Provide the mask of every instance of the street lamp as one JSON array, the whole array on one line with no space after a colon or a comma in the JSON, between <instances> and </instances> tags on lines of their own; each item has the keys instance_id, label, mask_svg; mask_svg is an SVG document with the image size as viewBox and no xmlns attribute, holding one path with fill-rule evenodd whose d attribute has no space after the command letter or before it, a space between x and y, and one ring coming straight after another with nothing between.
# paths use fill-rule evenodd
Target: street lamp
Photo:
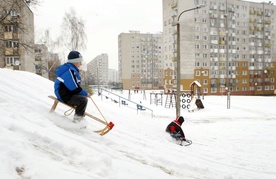
<instances>
[{"instance_id":1,"label":"street lamp","mask_svg":"<svg viewBox=\"0 0 276 179\"><path fill-rule=\"evenodd\" d=\"M181 76L179 75L181 75L180 70L180 25L179 20L182 14L186 12L202 8L203 7L205 7L205 5L197 5L196 7L182 11L178 16L176 24L177 28L177 84L176 107L176 116L179 116L180 114L180 80Z\"/></svg>"}]
</instances>

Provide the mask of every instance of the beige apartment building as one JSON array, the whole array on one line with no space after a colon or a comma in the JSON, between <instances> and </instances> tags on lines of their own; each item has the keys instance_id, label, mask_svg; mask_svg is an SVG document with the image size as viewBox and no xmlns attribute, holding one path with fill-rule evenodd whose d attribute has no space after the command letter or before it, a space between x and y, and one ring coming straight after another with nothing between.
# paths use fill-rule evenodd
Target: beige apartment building
<instances>
[{"instance_id":1,"label":"beige apartment building","mask_svg":"<svg viewBox=\"0 0 276 179\"><path fill-rule=\"evenodd\" d=\"M196 80L202 84L201 93L212 95L220 94L228 90L233 94L252 95L269 95L274 94L275 88L276 42L275 44L276 14L276 6L271 3L256 3L248 1L234 0L187 0L183 1L179 0L163 0L163 32L165 83L165 90L176 89L176 64L177 40L175 23L181 12L194 8L203 3L205 7L183 13L180 17L180 51L181 75L180 90L189 90L192 82Z\"/></svg>"},{"instance_id":2,"label":"beige apartment building","mask_svg":"<svg viewBox=\"0 0 276 179\"><path fill-rule=\"evenodd\" d=\"M88 81L89 84L96 85L107 85L109 81L108 70L108 55L104 53L104 54L99 55L92 60L87 64L87 70L86 77Z\"/></svg>"},{"instance_id":3,"label":"beige apartment building","mask_svg":"<svg viewBox=\"0 0 276 179\"><path fill-rule=\"evenodd\" d=\"M11 69L27 71L31 72L35 72L35 68L34 64L35 60L34 51L34 20L33 13L25 2L24 0L15 1L11 0L1 1L0 4L0 47L1 45L0 52L0 68L11 68Z\"/></svg>"},{"instance_id":4,"label":"beige apartment building","mask_svg":"<svg viewBox=\"0 0 276 179\"><path fill-rule=\"evenodd\" d=\"M118 66L119 80L123 85L123 89L163 89L163 83L164 85L163 76L163 71L162 38L162 34L141 33L138 31L129 31L129 33L121 33L118 37Z\"/></svg>"}]
</instances>

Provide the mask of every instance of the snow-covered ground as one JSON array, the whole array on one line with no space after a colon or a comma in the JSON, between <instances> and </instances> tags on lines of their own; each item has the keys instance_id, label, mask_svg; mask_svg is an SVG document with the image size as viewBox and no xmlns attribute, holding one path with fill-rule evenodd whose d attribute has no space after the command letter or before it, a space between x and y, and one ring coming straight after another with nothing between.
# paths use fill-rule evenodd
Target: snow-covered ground
<instances>
[{"instance_id":1,"label":"snow-covered ground","mask_svg":"<svg viewBox=\"0 0 276 179\"><path fill-rule=\"evenodd\" d=\"M185 178L197 179L202 178L215 179L276 179L276 112L275 107L276 97L231 96L231 108L227 110L227 96L205 96L203 102L205 109L191 112L180 110L186 121L182 127L188 139L192 140L193 144L187 147L177 145L165 131L166 126L175 118L175 108L167 108L150 104L150 95L146 93L146 101L143 94L131 92L131 99L144 105L153 110L153 118L150 110L138 111L130 106L119 105L104 97L93 95L93 99L104 116L108 121L112 121L116 125L107 135L101 136L93 131L105 127L100 123L87 117L88 125L87 129L80 129L71 122L73 115L65 117L64 112L69 109L63 105L58 105L55 113L48 113L53 102L47 95L53 95L53 82L31 73L4 69L0 69L0 152L0 179L92 179L98 178L117 179L127 178L138 179L150 179ZM90 100L86 111L102 119L100 114ZM116 93L128 99L128 91Z\"/></svg>"}]
</instances>

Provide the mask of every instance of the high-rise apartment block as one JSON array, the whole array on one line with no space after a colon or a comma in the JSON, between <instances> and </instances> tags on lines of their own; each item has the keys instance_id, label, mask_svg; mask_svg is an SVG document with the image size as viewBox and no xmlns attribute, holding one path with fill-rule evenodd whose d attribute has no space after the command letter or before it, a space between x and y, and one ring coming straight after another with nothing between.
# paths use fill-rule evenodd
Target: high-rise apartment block
<instances>
[{"instance_id":1,"label":"high-rise apartment block","mask_svg":"<svg viewBox=\"0 0 276 179\"><path fill-rule=\"evenodd\" d=\"M208 94L217 94L229 90L232 94L253 95L266 95L273 94L275 89L275 78L276 44L274 38L276 34L276 6L269 2L256 3L248 1L234 0L163 0L163 26L164 76L165 81L164 86L165 90L176 89L176 60L177 45L176 28L177 18L180 17L180 62L181 66L180 87L181 90L189 90L190 84L194 81L200 82L202 86L201 93ZM191 11L188 11L179 16L182 12L196 7L202 3L205 7Z\"/></svg>"},{"instance_id":2,"label":"high-rise apartment block","mask_svg":"<svg viewBox=\"0 0 276 179\"><path fill-rule=\"evenodd\" d=\"M18 0L16 1L12 0L0 1L0 47L1 45L0 52L0 68L4 67L9 68L31 72L35 72L35 68L34 64L35 60L34 53L34 20L33 13L28 6L24 0Z\"/></svg>"},{"instance_id":3,"label":"high-rise apartment block","mask_svg":"<svg viewBox=\"0 0 276 179\"><path fill-rule=\"evenodd\" d=\"M89 84L102 85L107 85L108 83L108 55L106 54L101 54L96 57L87 64L87 70L86 77L88 80Z\"/></svg>"},{"instance_id":4,"label":"high-rise apartment block","mask_svg":"<svg viewBox=\"0 0 276 179\"><path fill-rule=\"evenodd\" d=\"M123 85L123 89L163 89L163 76L162 43L162 34L141 33L138 31L131 31L128 33L121 33L118 37L118 62L119 80Z\"/></svg>"},{"instance_id":5,"label":"high-rise apartment block","mask_svg":"<svg viewBox=\"0 0 276 179\"><path fill-rule=\"evenodd\" d=\"M118 82L118 71L114 69L109 69L108 72L108 83L113 84L119 83Z\"/></svg>"}]
</instances>

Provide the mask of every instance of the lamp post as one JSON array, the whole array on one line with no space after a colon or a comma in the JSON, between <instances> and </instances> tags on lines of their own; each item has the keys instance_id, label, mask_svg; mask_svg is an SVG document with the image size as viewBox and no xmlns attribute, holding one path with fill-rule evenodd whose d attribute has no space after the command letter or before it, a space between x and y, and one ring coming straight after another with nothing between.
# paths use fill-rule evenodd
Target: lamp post
<instances>
[{"instance_id":1,"label":"lamp post","mask_svg":"<svg viewBox=\"0 0 276 179\"><path fill-rule=\"evenodd\" d=\"M180 114L180 80L181 76L179 75L181 75L180 70L180 25L179 20L182 14L186 12L202 8L202 7L206 7L203 5L197 5L196 7L182 11L178 16L176 24L177 28L177 84L176 101L176 116L179 116Z\"/></svg>"}]
</instances>

